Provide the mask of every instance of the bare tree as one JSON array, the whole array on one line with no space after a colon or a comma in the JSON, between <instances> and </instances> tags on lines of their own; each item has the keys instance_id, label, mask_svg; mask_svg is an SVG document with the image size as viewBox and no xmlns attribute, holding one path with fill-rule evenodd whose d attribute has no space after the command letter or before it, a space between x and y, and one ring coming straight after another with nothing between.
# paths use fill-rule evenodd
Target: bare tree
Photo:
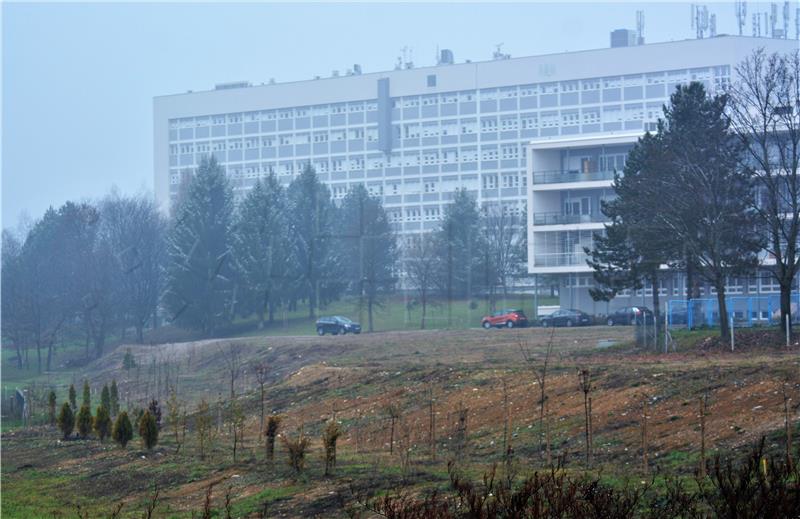
<instances>
[{"instance_id":1,"label":"bare tree","mask_svg":"<svg viewBox=\"0 0 800 519\"><path fill-rule=\"evenodd\" d=\"M553 327L545 349L544 358L540 360L530 349L526 343L520 343L519 347L525 361L534 376L535 380L539 387L540 396L539 401L540 452L544 451L546 455L546 461L548 466L552 466L552 458L550 432L548 412L548 399L546 390L547 376L550 360L553 349L553 341L555 330ZM541 446L544 442L544 448Z\"/></svg>"},{"instance_id":2,"label":"bare tree","mask_svg":"<svg viewBox=\"0 0 800 519\"><path fill-rule=\"evenodd\" d=\"M729 112L733 123L732 127L743 144L745 168L756 185L755 212L767 237L766 250L776 262L771 271L780 286L781 324L791 323L791 294L794 280L800 269L800 176L798 172L800 165L800 50L783 55L777 53L768 55L763 48L756 51L736 67L736 79L728 89L730 97Z\"/></svg>"},{"instance_id":3,"label":"bare tree","mask_svg":"<svg viewBox=\"0 0 800 519\"><path fill-rule=\"evenodd\" d=\"M705 478L706 474L706 422L708 399L708 392L705 390L700 399L699 404L700 432L701 436L699 469L699 478Z\"/></svg>"},{"instance_id":4,"label":"bare tree","mask_svg":"<svg viewBox=\"0 0 800 519\"><path fill-rule=\"evenodd\" d=\"M648 395L644 393L642 402L641 429L642 457L642 464L643 472L646 476L648 472L648 431L647 427L648 423L649 401Z\"/></svg>"},{"instance_id":5,"label":"bare tree","mask_svg":"<svg viewBox=\"0 0 800 519\"><path fill-rule=\"evenodd\" d=\"M213 419L209 404L203 398L197 407L197 411L195 415L195 428L197 433L199 454L201 459L204 459L210 447L213 437Z\"/></svg>"},{"instance_id":6,"label":"bare tree","mask_svg":"<svg viewBox=\"0 0 800 519\"><path fill-rule=\"evenodd\" d=\"M791 398L789 394L789 382L787 381L782 384L783 409L786 440L786 461L789 472L792 472L794 466L792 452L792 428L793 426L791 418L790 405Z\"/></svg>"},{"instance_id":7,"label":"bare tree","mask_svg":"<svg viewBox=\"0 0 800 519\"><path fill-rule=\"evenodd\" d=\"M393 454L394 450L395 434L395 430L397 422L401 415L401 411L400 406L394 403L391 403L384 407L384 412L386 416L390 422L390 440L389 444L390 450L390 454Z\"/></svg>"},{"instance_id":8,"label":"bare tree","mask_svg":"<svg viewBox=\"0 0 800 519\"><path fill-rule=\"evenodd\" d=\"M269 366L263 362L256 365L255 370L256 379L260 388L260 422L259 431L264 432L264 423L265 413L264 409L265 397L265 384L266 384L269 371Z\"/></svg>"},{"instance_id":9,"label":"bare tree","mask_svg":"<svg viewBox=\"0 0 800 519\"><path fill-rule=\"evenodd\" d=\"M592 389L591 376L591 372L587 369L579 370L579 386L584 395L585 425L586 457L587 467L591 467L592 463L593 449L593 440L591 402L591 398L589 395Z\"/></svg>"},{"instance_id":10,"label":"bare tree","mask_svg":"<svg viewBox=\"0 0 800 519\"><path fill-rule=\"evenodd\" d=\"M229 342L224 347L219 345L219 350L224 361L229 375L230 389L230 399L235 400L235 383L241 372L242 364L242 358L243 344L236 342Z\"/></svg>"},{"instance_id":11,"label":"bare tree","mask_svg":"<svg viewBox=\"0 0 800 519\"><path fill-rule=\"evenodd\" d=\"M508 294L508 290L513 277L521 274L525 256L526 233L524 225L524 218L511 215L500 206L494 205L484 208L481 221L481 228L482 238L479 242L483 248L482 270L484 279L482 281L488 297L490 311L494 312L496 308L497 292L501 289L504 299Z\"/></svg>"},{"instance_id":12,"label":"bare tree","mask_svg":"<svg viewBox=\"0 0 800 519\"><path fill-rule=\"evenodd\" d=\"M420 329L425 329L428 302L431 290L434 289L437 272L438 261L433 236L424 233L409 237L405 249L404 260L405 272L409 282L419 298L421 309Z\"/></svg>"}]
</instances>

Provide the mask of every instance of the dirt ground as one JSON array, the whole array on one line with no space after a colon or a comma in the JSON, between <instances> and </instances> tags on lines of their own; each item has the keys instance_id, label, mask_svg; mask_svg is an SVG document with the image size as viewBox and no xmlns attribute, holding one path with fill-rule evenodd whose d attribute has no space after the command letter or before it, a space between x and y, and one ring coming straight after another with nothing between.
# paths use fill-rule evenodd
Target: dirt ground
<instances>
[{"instance_id":1,"label":"dirt ground","mask_svg":"<svg viewBox=\"0 0 800 519\"><path fill-rule=\"evenodd\" d=\"M794 403L800 401L800 348L743 347L735 351L699 347L665 355L624 346L597 348L599 341L629 342L633 336L630 328L593 327L568 329L481 330L400 332L326 337L272 337L121 347L73 375L76 382L87 377L94 389L116 379L124 406L138 407L153 398L165 403L171 386L187 409L189 433L178 454L169 424L165 423L158 448L143 452L136 437L127 450L95 440L59 441L59 433L47 426L3 434L3 517L39 517L31 511L38 495L43 517L70 513L80 503L103 515L116 503L124 501L123 513L140 514L156 483L160 492L154 517L187 517L200 513L209 484L214 483L211 506L222 509L228 491L234 517L256 517L264 505L270 517L344 516L348 506L358 507L353 488L377 491L406 486L419 490L447 484L446 462L453 458L477 476L502 457L506 429L521 473L543 467L539 380L548 345L553 344L546 381L547 411L545 420L551 430L553 456L561 459L568 470L584 469L584 396L579 387L579 370L590 371L595 468L610 479L626 480L641 471L643 409L646 401L649 470L689 476L697 465L700 437L699 400L707 394L706 443L711 454L741 449L765 435L773 448L780 449L784 427L784 390ZM281 433L290 439L303 434L311 440L304 473L297 475L287 466L285 447L279 439L274 462L265 459L263 438L260 434L260 393L255 374L257 364L268 365L265 409L282 415ZM201 461L193 428L196 405L203 398L211 405L220 429L210 456ZM334 476L323 476L321 431L327 421L335 418L343 427ZM243 447L233 463L228 422L232 366L234 370L233 390L247 417ZM122 359L129 348L139 367L123 371ZM798 409L790 407L790 420L796 424ZM431 429L435 438L436 460L431 450ZM392 442L392 414L396 415Z\"/></svg>"}]
</instances>

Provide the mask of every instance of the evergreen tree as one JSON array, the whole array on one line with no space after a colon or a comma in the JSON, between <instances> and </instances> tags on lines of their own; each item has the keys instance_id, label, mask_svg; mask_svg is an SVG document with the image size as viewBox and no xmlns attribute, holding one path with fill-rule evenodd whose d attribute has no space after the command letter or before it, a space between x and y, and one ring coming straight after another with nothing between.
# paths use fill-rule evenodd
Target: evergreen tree
<instances>
[{"instance_id":1,"label":"evergreen tree","mask_svg":"<svg viewBox=\"0 0 800 519\"><path fill-rule=\"evenodd\" d=\"M142 439L143 446L148 450L153 448L158 443L158 428L155 417L147 409L139 421L139 434Z\"/></svg>"},{"instance_id":2,"label":"evergreen tree","mask_svg":"<svg viewBox=\"0 0 800 519\"><path fill-rule=\"evenodd\" d=\"M320 182L313 168L307 166L301 174L292 181L287 191L289 215L289 232L292 254L291 261L293 265L291 276L295 281L294 290L297 298L304 299L309 303L309 317L313 319L320 304L331 300L337 296L341 289L341 282L338 278L331 234L335 215L335 208L332 202L328 188Z\"/></svg>"},{"instance_id":3,"label":"evergreen tree","mask_svg":"<svg viewBox=\"0 0 800 519\"><path fill-rule=\"evenodd\" d=\"M67 440L72 433L75 423L75 418L71 407L69 403L65 402L62 407L57 420L59 428L63 434L63 439Z\"/></svg>"},{"instance_id":4,"label":"evergreen tree","mask_svg":"<svg viewBox=\"0 0 800 519\"><path fill-rule=\"evenodd\" d=\"M601 211L610 221L605 227L605 232L594 234L594 246L592 250L584 249L589 257L587 263L593 268L596 287L589 290L591 295L597 301L609 301L624 289L640 290L647 280L653 288L653 306L656 322L660 324L660 305L658 289L660 275L659 268L673 260L680 260L682 252L669 229L657 216L661 208L661 194L652 187L659 183L669 168L669 155L664 142L662 125L661 131L655 135L648 133L641 137L628 155L623 175L616 174L613 185L617 198L602 203Z\"/></svg>"},{"instance_id":5,"label":"evergreen tree","mask_svg":"<svg viewBox=\"0 0 800 519\"><path fill-rule=\"evenodd\" d=\"M437 253L439 268L437 275L438 284L448 301L448 324L452 324L452 303L455 298L469 298L480 281L479 273L482 247L479 230L480 218L475 198L465 189L460 189L454 192L452 202L446 207L444 216L437 234Z\"/></svg>"},{"instance_id":6,"label":"evergreen tree","mask_svg":"<svg viewBox=\"0 0 800 519\"><path fill-rule=\"evenodd\" d=\"M185 194L178 202L168 240L167 288L164 298L164 302L174 321L180 325L199 330L209 336L222 324L230 320L230 301L232 294L230 259L230 239L232 227L233 205L232 189L223 169L213 156L202 160L196 174L189 182Z\"/></svg>"},{"instance_id":7,"label":"evergreen tree","mask_svg":"<svg viewBox=\"0 0 800 519\"><path fill-rule=\"evenodd\" d=\"M134 357L131 352L130 348L127 348L123 360L123 368L127 372L136 367L136 362Z\"/></svg>"},{"instance_id":8,"label":"evergreen tree","mask_svg":"<svg viewBox=\"0 0 800 519\"><path fill-rule=\"evenodd\" d=\"M85 404L81 406L81 407L76 418L76 423L79 435L85 439L91 434L93 423L93 418L89 406Z\"/></svg>"},{"instance_id":9,"label":"evergreen tree","mask_svg":"<svg viewBox=\"0 0 800 519\"><path fill-rule=\"evenodd\" d=\"M397 240L392 230L386 213L379 198L370 196L363 184L357 184L347 194L343 200L338 215L337 229L342 235L337 241L339 258L347 288L351 293L359 296L359 310L366 308L368 316L368 330L373 332L373 311L375 306L380 306L385 295L393 290L396 282L394 272L398 259Z\"/></svg>"},{"instance_id":10,"label":"evergreen tree","mask_svg":"<svg viewBox=\"0 0 800 519\"><path fill-rule=\"evenodd\" d=\"M94 430L97 434L101 442L111 433L112 423L109 413L107 408L102 405L97 408L93 426Z\"/></svg>"},{"instance_id":11,"label":"evergreen tree","mask_svg":"<svg viewBox=\"0 0 800 519\"><path fill-rule=\"evenodd\" d=\"M74 384L71 384L68 391L68 397L70 405L73 411L73 412L77 410L76 397L76 390L74 386Z\"/></svg>"},{"instance_id":12,"label":"evergreen tree","mask_svg":"<svg viewBox=\"0 0 800 519\"><path fill-rule=\"evenodd\" d=\"M112 416L117 416L119 413L119 397L118 388L115 379L112 379L112 383L110 389L110 412Z\"/></svg>"},{"instance_id":13,"label":"evergreen tree","mask_svg":"<svg viewBox=\"0 0 800 519\"><path fill-rule=\"evenodd\" d=\"M109 388L107 384L104 384L101 393L101 406L105 408L107 411L111 409L111 398Z\"/></svg>"},{"instance_id":14,"label":"evergreen tree","mask_svg":"<svg viewBox=\"0 0 800 519\"><path fill-rule=\"evenodd\" d=\"M112 435L113 439L124 449L133 436L133 428L127 413L123 411L118 416L114 424Z\"/></svg>"},{"instance_id":15,"label":"evergreen tree","mask_svg":"<svg viewBox=\"0 0 800 519\"><path fill-rule=\"evenodd\" d=\"M90 386L89 385L88 380L84 380L82 395L82 406L86 406L90 408L91 404Z\"/></svg>"},{"instance_id":16,"label":"evergreen tree","mask_svg":"<svg viewBox=\"0 0 800 519\"><path fill-rule=\"evenodd\" d=\"M287 204L285 192L274 174L270 174L263 182L259 180L246 195L240 206L238 211L233 239L234 265L237 278L237 304L240 311L245 315L255 312L259 319L259 329L263 328L266 313L272 323L276 308L284 301L288 284L289 254Z\"/></svg>"},{"instance_id":17,"label":"evergreen tree","mask_svg":"<svg viewBox=\"0 0 800 519\"><path fill-rule=\"evenodd\" d=\"M708 96L702 83L693 82L686 86L679 86L670 98L670 103L665 109L665 131L663 137L670 156L670 168L650 188L658 190L662 201L658 215L657 226L667 228L672 236L687 249L689 258L695 263L699 274L716 289L722 336L729 337L729 328L725 289L728 277L746 275L755 269L763 243L755 222L753 193L749 179L739 163L742 152L741 142L730 131L730 120L725 113L728 98L724 95Z\"/></svg>"},{"instance_id":18,"label":"evergreen tree","mask_svg":"<svg viewBox=\"0 0 800 519\"><path fill-rule=\"evenodd\" d=\"M48 395L48 402L49 422L51 426L56 424L56 400L57 400L55 391L51 390Z\"/></svg>"}]
</instances>

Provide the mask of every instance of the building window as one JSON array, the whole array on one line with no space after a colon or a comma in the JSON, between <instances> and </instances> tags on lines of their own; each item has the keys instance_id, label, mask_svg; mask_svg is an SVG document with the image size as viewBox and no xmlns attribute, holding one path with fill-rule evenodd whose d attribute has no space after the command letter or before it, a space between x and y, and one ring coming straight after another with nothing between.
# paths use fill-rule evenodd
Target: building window
<instances>
[{"instance_id":1,"label":"building window","mask_svg":"<svg viewBox=\"0 0 800 519\"><path fill-rule=\"evenodd\" d=\"M431 74L433 75L427 75L427 86L430 87L435 87L437 84L437 78L435 74Z\"/></svg>"}]
</instances>

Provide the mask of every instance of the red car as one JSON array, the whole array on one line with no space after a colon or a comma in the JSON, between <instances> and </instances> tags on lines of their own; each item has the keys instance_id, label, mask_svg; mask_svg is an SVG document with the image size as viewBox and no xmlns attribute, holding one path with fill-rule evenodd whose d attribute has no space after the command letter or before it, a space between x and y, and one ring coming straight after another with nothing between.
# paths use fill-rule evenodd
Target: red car
<instances>
[{"instance_id":1,"label":"red car","mask_svg":"<svg viewBox=\"0 0 800 519\"><path fill-rule=\"evenodd\" d=\"M483 328L488 329L492 327L505 327L509 328L520 327L524 327L528 325L528 321L523 311L518 309L507 309L482 318L481 325Z\"/></svg>"}]
</instances>

